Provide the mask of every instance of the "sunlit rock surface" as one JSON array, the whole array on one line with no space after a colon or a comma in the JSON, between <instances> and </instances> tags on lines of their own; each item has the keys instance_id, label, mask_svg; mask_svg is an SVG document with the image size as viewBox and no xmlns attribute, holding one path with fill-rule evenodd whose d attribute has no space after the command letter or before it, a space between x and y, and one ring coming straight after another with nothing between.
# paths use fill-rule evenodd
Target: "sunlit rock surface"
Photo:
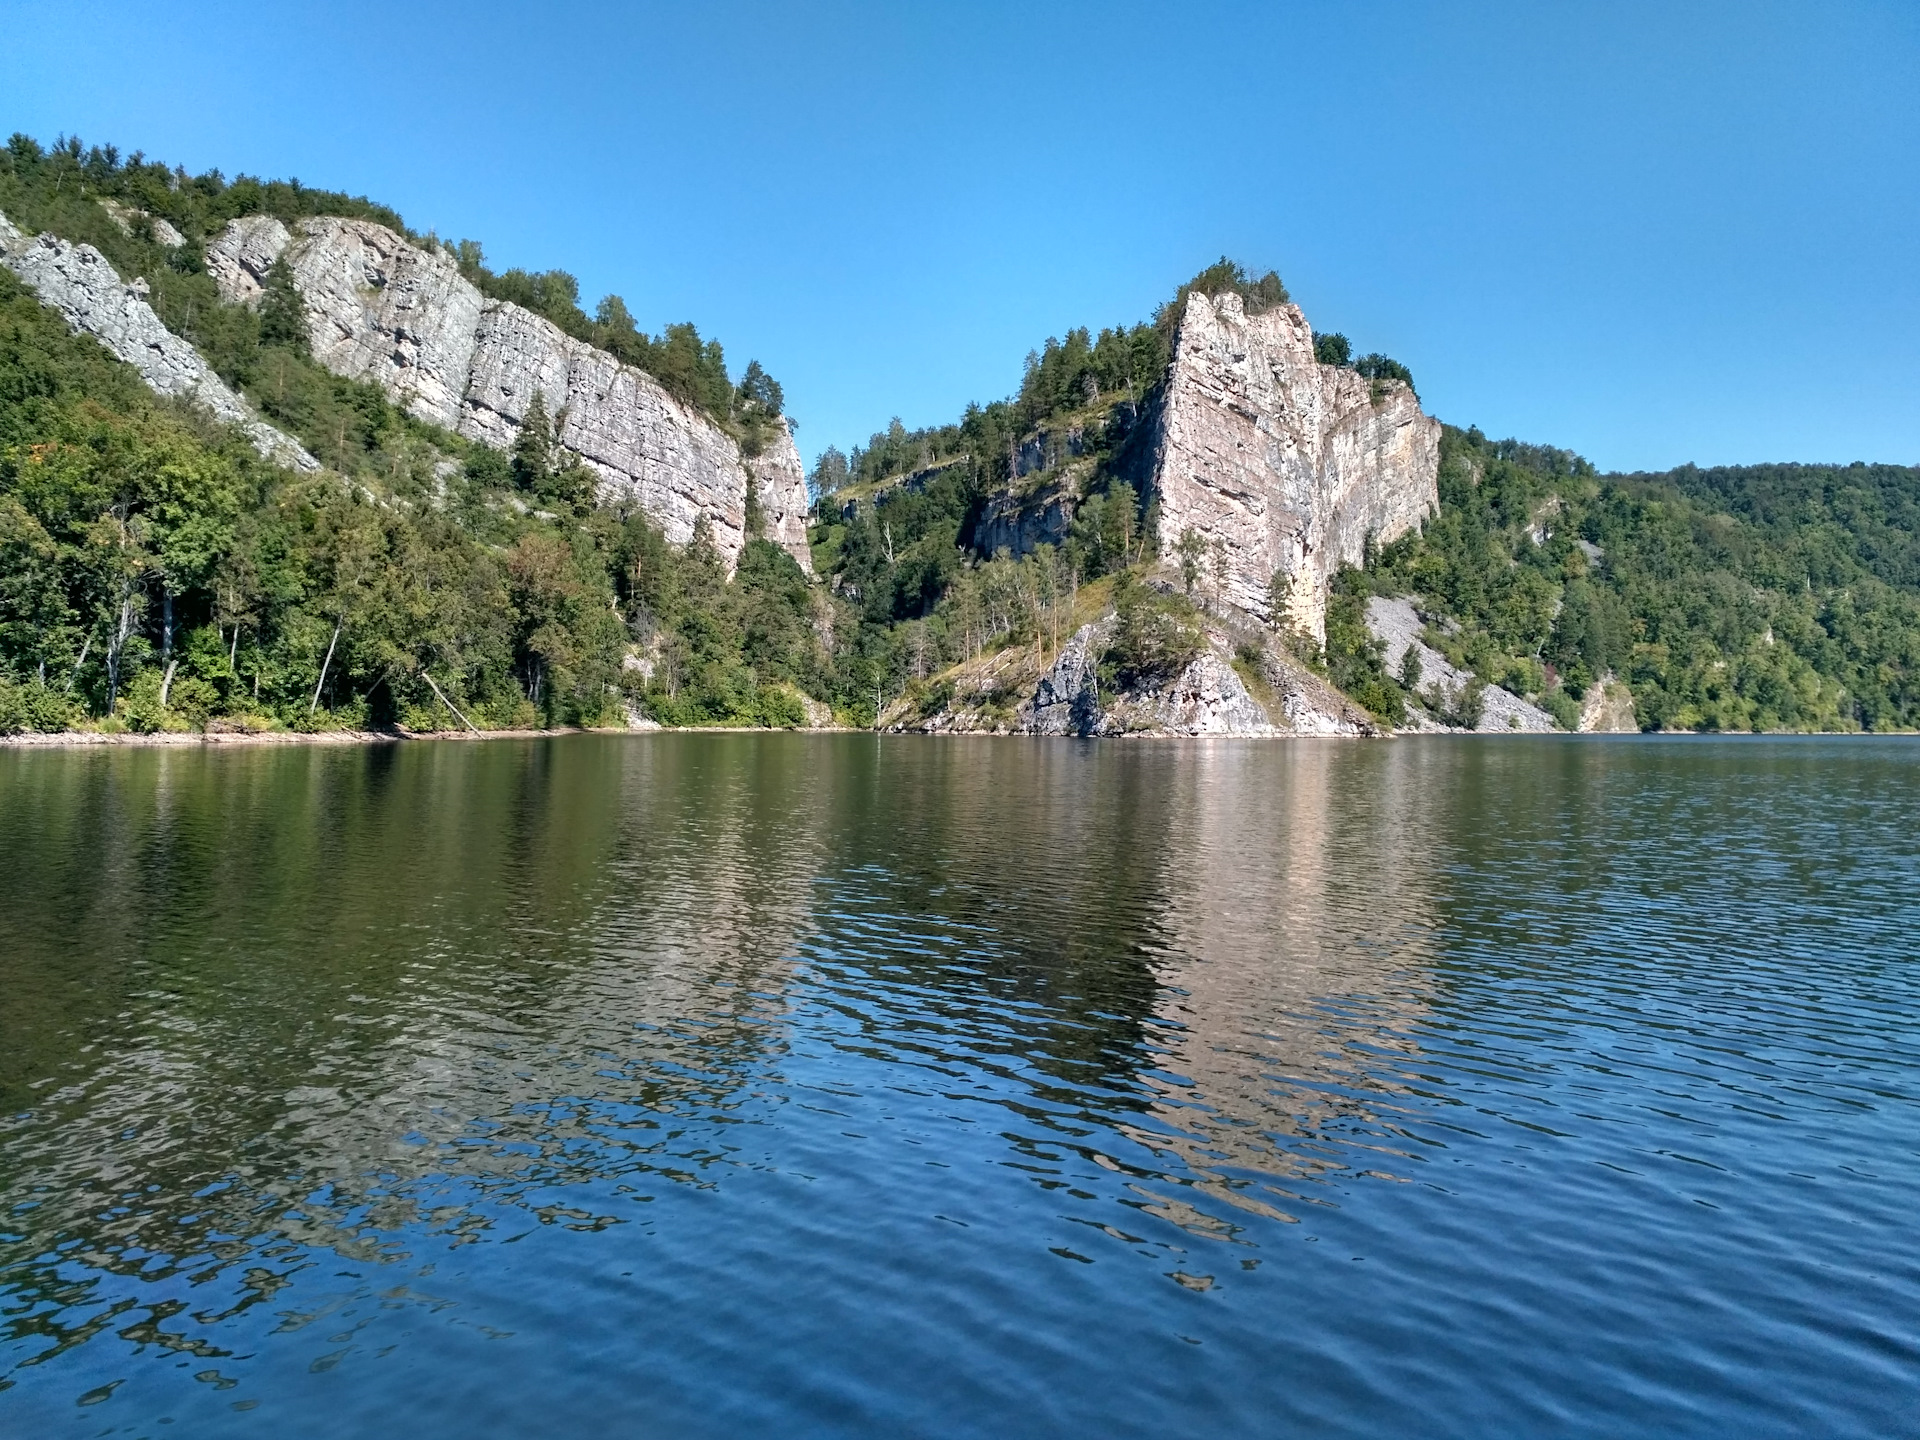
<instances>
[{"instance_id":1,"label":"sunlit rock surface","mask_svg":"<svg viewBox=\"0 0 1920 1440\"><path fill-rule=\"evenodd\" d=\"M678 401L652 378L516 304L486 299L445 253L417 247L387 228L367 221L315 216L290 229L269 217L248 217L232 223L208 248L207 267L230 302L255 303L272 263L284 255L306 310L313 355L335 373L372 382L420 418L497 448L511 446L537 393L561 421L559 441L597 473L603 501L635 504L677 544L688 541L700 516L708 517L718 548L731 562L745 541L747 486L751 477L766 517L767 535L811 570L805 535L807 500L803 466L784 424L761 456L745 459L736 441L702 414Z\"/></svg>"},{"instance_id":2,"label":"sunlit rock surface","mask_svg":"<svg viewBox=\"0 0 1920 1440\"><path fill-rule=\"evenodd\" d=\"M1221 577L1222 598L1249 614L1270 619L1276 572L1289 624L1323 638L1328 582L1342 564L1360 564L1368 537L1383 545L1414 527L1436 507L1440 424L1422 413L1412 389L1398 382L1372 382L1349 370L1316 362L1311 329L1298 308L1288 303L1249 317L1236 293L1211 298L1195 292L1188 298L1152 443L1152 492L1158 503L1160 545L1166 551L1189 529L1201 538Z\"/></svg>"},{"instance_id":3,"label":"sunlit rock surface","mask_svg":"<svg viewBox=\"0 0 1920 1440\"><path fill-rule=\"evenodd\" d=\"M133 366L148 386L163 397L187 397L218 420L241 427L264 458L303 472L318 471L320 465L301 445L258 417L246 401L223 382L193 346L168 330L147 302L148 288L141 279L127 284L102 254L90 245L75 245L50 234L28 238L0 214L0 262L22 280L44 304L60 312L75 332L91 335L117 358Z\"/></svg>"}]
</instances>

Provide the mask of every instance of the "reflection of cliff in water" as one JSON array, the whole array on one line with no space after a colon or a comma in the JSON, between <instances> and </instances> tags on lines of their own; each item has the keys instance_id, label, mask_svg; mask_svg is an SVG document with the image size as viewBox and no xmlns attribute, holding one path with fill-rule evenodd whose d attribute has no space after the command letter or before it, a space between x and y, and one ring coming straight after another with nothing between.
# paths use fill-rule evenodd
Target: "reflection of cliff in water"
<instances>
[{"instance_id":1,"label":"reflection of cliff in water","mask_svg":"<svg viewBox=\"0 0 1920 1440\"><path fill-rule=\"evenodd\" d=\"M1141 1077L1157 1098L1133 1137L1175 1163L1141 1188L1156 1212L1196 1230L1224 1233L1237 1225L1218 1204L1286 1220L1326 1196L1302 1183L1358 1171L1403 1175L1403 1146L1393 1131L1399 1081L1413 1053L1437 906L1430 850L1420 836L1434 836L1406 747L1333 745L1252 746L1230 743L1186 748L1167 805L1168 841L1162 848L1159 978L1164 985L1155 1040L1166 1052L1157 1069Z\"/></svg>"},{"instance_id":2,"label":"reflection of cliff in water","mask_svg":"<svg viewBox=\"0 0 1920 1440\"><path fill-rule=\"evenodd\" d=\"M0 1205L32 1204L25 1235L0 1241L0 1285L31 1302L3 1334L40 1334L62 1349L102 1323L62 1333L100 1282L164 1283L183 1266L258 1252L259 1265L228 1303L247 1306L274 1293L273 1272L308 1246L391 1260L396 1228L424 1224L473 1238L516 1209L555 1223L600 1224L608 1218L538 1203L545 1188L634 1171L696 1182L723 1153L696 1134L667 1139L668 1116L721 1112L772 1052L814 863L805 816L823 807L819 773L765 747L757 764L713 764L699 746L501 743L484 747L37 756L31 779L7 790L0 830L38 839L15 848L17 901L0 934L13 1000L0 1017Z\"/></svg>"},{"instance_id":3,"label":"reflection of cliff in water","mask_svg":"<svg viewBox=\"0 0 1920 1440\"><path fill-rule=\"evenodd\" d=\"M0 1238L0 1283L28 1301L4 1333L70 1346L124 1302L157 1343L194 1347L192 1320L267 1300L316 1250L394 1260L427 1239L503 1239L539 1223L597 1228L633 1215L623 1201L674 1184L718 1186L735 1167L788 1164L780 1104L878 1060L889 1085L959 1086L1008 1118L996 1132L1040 1183L1059 1183L1066 1151L1116 1167L1170 1220L1219 1234L1243 1211L1287 1212L1312 1177L1350 1168L1391 1169L1393 1086L1381 1063L1420 1012L1404 972L1423 964L1434 905L1398 747L680 736L390 749L40 756L0 793L0 841L16 840L18 905L0 917L12 1001L0 1022L0 1203L35 1202L18 1243ZM179 1321L156 1294L197 1265L222 1275Z\"/></svg>"}]
</instances>

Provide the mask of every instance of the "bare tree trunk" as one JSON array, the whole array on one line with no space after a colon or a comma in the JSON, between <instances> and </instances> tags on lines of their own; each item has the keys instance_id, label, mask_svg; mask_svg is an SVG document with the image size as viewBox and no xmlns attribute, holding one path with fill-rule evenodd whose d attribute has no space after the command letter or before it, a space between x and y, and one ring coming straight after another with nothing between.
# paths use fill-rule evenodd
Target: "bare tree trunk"
<instances>
[{"instance_id":1,"label":"bare tree trunk","mask_svg":"<svg viewBox=\"0 0 1920 1440\"><path fill-rule=\"evenodd\" d=\"M83 640L83 645L65 688L66 693L71 693L79 672L84 665L91 643L90 632Z\"/></svg>"},{"instance_id":2,"label":"bare tree trunk","mask_svg":"<svg viewBox=\"0 0 1920 1440\"><path fill-rule=\"evenodd\" d=\"M167 707L171 683L177 668L177 658L168 661L161 688L159 700L160 708L164 712Z\"/></svg>"},{"instance_id":3,"label":"bare tree trunk","mask_svg":"<svg viewBox=\"0 0 1920 1440\"><path fill-rule=\"evenodd\" d=\"M162 646L161 655L163 659L170 658L172 653L174 624L173 619L173 595L169 584L162 588Z\"/></svg>"},{"instance_id":4,"label":"bare tree trunk","mask_svg":"<svg viewBox=\"0 0 1920 1440\"><path fill-rule=\"evenodd\" d=\"M476 734L480 733L475 725L456 707L452 703L440 689L429 674L423 669L422 676L436 695L451 713L466 726L468 730Z\"/></svg>"},{"instance_id":5,"label":"bare tree trunk","mask_svg":"<svg viewBox=\"0 0 1920 1440\"><path fill-rule=\"evenodd\" d=\"M124 644L130 633L132 621L132 600L130 592L124 592L119 617L109 644L108 662L109 692L107 709L110 716L116 703L119 679L119 664Z\"/></svg>"},{"instance_id":6,"label":"bare tree trunk","mask_svg":"<svg viewBox=\"0 0 1920 1440\"><path fill-rule=\"evenodd\" d=\"M316 712L319 700L343 621L337 619L310 706L310 715Z\"/></svg>"}]
</instances>

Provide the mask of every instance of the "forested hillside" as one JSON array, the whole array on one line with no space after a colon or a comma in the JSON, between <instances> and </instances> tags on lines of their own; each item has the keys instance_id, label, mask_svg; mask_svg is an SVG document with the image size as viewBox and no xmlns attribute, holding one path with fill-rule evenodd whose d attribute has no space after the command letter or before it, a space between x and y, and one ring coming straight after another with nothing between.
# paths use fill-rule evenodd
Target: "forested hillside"
<instances>
[{"instance_id":1,"label":"forested hillside","mask_svg":"<svg viewBox=\"0 0 1920 1440\"><path fill-rule=\"evenodd\" d=\"M1202 272L1145 323L1071 331L1031 353L1017 392L920 431L895 423L847 456L829 447L814 467L816 585L783 549L755 539L730 577L708 536L678 548L634 511L596 505L591 481L536 416L508 456L408 418L373 387L337 378L310 359L291 282L273 279L258 310L222 304L199 259L203 240L236 214L356 214L401 229L398 215L372 202L284 183L199 177L69 141L47 151L18 135L0 155L0 207L18 226L96 245L127 278L145 277L160 316L328 469L304 478L267 465L242 438L148 392L135 375L0 271L0 728L405 725L415 729L618 722L635 711L665 723L805 724L809 698L862 725L903 695L938 707L951 666L1015 644L1056 652L1093 596L1122 602L1109 674L1185 652L1211 561L1184 536L1158 536L1143 443L1186 292L1235 290L1250 313L1285 302L1284 286L1225 261ZM1433 646L1484 680L1533 698L1570 726L1587 687L1610 674L1629 687L1644 727L1689 729L1889 729L1920 725L1920 471L1894 466L1778 466L1605 477L1571 453L1448 429L1442 443L1439 515L1338 578L1324 648L1296 635L1271 636L1392 724L1402 719L1421 677L1387 672L1364 617L1369 595L1416 595ZM648 337L613 295L589 318L565 272L491 274L472 241L449 247L476 283L639 365L741 435L742 415L778 413L778 387L755 365L733 380L718 346L685 325ZM1403 365L1318 335L1315 353L1381 383L1412 379ZM978 553L1002 512L1045 532L1022 556Z\"/></svg>"},{"instance_id":2,"label":"forested hillside","mask_svg":"<svg viewBox=\"0 0 1920 1440\"><path fill-rule=\"evenodd\" d=\"M18 226L96 245L128 277L145 277L161 317L202 348L220 374L330 467L312 478L277 470L190 407L157 401L134 374L0 271L0 729L58 729L83 722L146 729L203 725L332 727L400 722L414 728L615 722L633 705L667 720L799 724L805 714L796 683L830 696L841 678L826 660L822 599L787 553L763 540L748 546L731 581L710 542L675 549L639 514L594 507L589 479L533 422L510 457L408 418L373 387L332 376L309 358L290 284L271 285L258 311L221 303L199 260L200 241L234 213L351 214L399 226L395 214L369 202L278 183L198 177L72 142L47 151L19 136L0 155L0 207ZM725 364L717 345L703 341L683 380L709 409L761 408L771 381L754 365L720 396ZM657 341L627 337L635 359L698 340L688 326ZM543 279L546 312L563 318L574 289L555 271ZM486 277L470 244L464 258L482 279L509 289L529 277Z\"/></svg>"},{"instance_id":3,"label":"forested hillside","mask_svg":"<svg viewBox=\"0 0 1920 1440\"><path fill-rule=\"evenodd\" d=\"M1448 429L1443 442L1439 517L1387 548L1365 572L1344 576L1328 638L1335 673L1379 711L1393 712L1413 687L1385 674L1360 619L1366 594L1416 594L1430 618L1429 643L1486 680L1541 700L1568 724L1586 687L1607 673L1628 684L1643 728L1744 730L1920 727L1920 469L1887 465L1781 465L1604 476L1569 452Z\"/></svg>"}]
</instances>

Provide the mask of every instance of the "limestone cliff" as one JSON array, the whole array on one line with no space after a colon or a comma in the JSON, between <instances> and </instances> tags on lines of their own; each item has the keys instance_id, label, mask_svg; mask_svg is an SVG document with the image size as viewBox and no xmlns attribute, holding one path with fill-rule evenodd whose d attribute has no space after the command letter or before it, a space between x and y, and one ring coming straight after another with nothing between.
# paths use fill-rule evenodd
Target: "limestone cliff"
<instances>
[{"instance_id":1,"label":"limestone cliff","mask_svg":"<svg viewBox=\"0 0 1920 1440\"><path fill-rule=\"evenodd\" d=\"M104 256L91 245L73 245L48 233L29 239L0 214L0 262L22 280L44 304L60 312L74 331L94 336L113 356L135 367L148 386L163 397L186 397L219 420L240 427L264 457L305 473L319 470L318 462L295 441L258 417L244 399L228 388L193 346L171 333L148 304L143 280L125 283Z\"/></svg>"},{"instance_id":2,"label":"limestone cliff","mask_svg":"<svg viewBox=\"0 0 1920 1440\"><path fill-rule=\"evenodd\" d=\"M230 302L253 303L273 262L285 257L305 309L315 359L337 374L374 382L417 417L497 448L510 447L537 392L561 419L559 441L598 475L603 501L636 505L675 542L685 543L702 514L710 520L718 547L731 561L744 543L747 485L755 484L770 538L812 569L805 535L807 499L803 466L785 424L762 455L746 460L734 439L643 372L571 336L525 307L485 298L444 252L420 248L383 226L360 220L316 216L290 228L270 216L235 220L207 249L207 267Z\"/></svg>"},{"instance_id":3,"label":"limestone cliff","mask_svg":"<svg viewBox=\"0 0 1920 1440\"><path fill-rule=\"evenodd\" d=\"M1288 622L1323 638L1328 581L1342 563L1359 564L1369 535L1383 545L1411 528L1436 507L1440 424L1422 413L1412 389L1399 382L1371 382L1350 370L1316 363L1311 329L1298 308L1288 303L1250 317L1236 293L1212 297L1193 293L1181 319L1166 384L1147 443L1163 553L1189 528L1208 544L1209 568L1218 565L1221 598L1255 616L1270 618L1273 577L1281 574Z\"/></svg>"}]
</instances>

